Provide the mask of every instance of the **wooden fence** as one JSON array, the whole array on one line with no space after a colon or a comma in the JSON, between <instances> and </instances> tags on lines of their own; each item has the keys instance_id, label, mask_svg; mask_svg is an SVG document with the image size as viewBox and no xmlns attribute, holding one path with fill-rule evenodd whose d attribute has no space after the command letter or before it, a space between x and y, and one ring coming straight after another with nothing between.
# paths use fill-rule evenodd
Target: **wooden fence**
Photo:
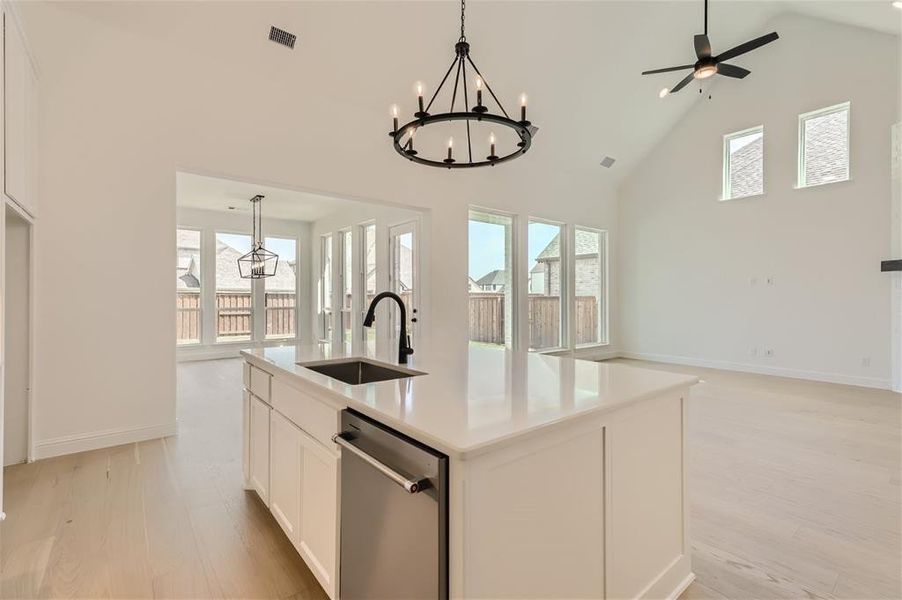
<instances>
[{"instance_id":1,"label":"wooden fence","mask_svg":"<svg viewBox=\"0 0 902 600\"><path fill-rule=\"evenodd\" d=\"M469 339L472 341L495 344L505 344L505 304L504 293L470 293L469 298ZM561 314L559 297L531 294L528 301L529 344L530 348L546 348L560 346L560 328ZM597 299L593 296L581 296L576 298L575 322L577 344L593 343L598 341L598 316Z\"/></svg>"},{"instance_id":2,"label":"wooden fence","mask_svg":"<svg viewBox=\"0 0 902 600\"><path fill-rule=\"evenodd\" d=\"M216 338L220 341L231 339L251 338L252 330L252 301L250 292L218 292L216 296ZM294 337L296 329L295 293L270 293L265 294L265 332L267 337ZM177 342L182 343L199 343L201 327L200 293L180 291L177 295Z\"/></svg>"}]
</instances>

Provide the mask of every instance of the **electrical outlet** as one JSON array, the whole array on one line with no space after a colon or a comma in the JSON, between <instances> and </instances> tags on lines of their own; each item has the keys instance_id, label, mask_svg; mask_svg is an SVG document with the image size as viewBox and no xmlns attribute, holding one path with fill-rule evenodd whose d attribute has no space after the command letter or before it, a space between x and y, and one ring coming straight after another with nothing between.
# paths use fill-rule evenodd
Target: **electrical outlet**
<instances>
[{"instance_id":1,"label":"electrical outlet","mask_svg":"<svg viewBox=\"0 0 902 600\"><path fill-rule=\"evenodd\" d=\"M753 357L756 356L757 356L758 352L757 347L752 346L752 347L749 348L749 355Z\"/></svg>"},{"instance_id":2,"label":"electrical outlet","mask_svg":"<svg viewBox=\"0 0 902 600\"><path fill-rule=\"evenodd\" d=\"M870 367L871 360L869 356L867 356L861 358L861 366L864 367Z\"/></svg>"},{"instance_id":3,"label":"electrical outlet","mask_svg":"<svg viewBox=\"0 0 902 600\"><path fill-rule=\"evenodd\" d=\"M774 356L774 352L773 349L769 348L765 348L764 351L764 356L767 357L772 357Z\"/></svg>"}]
</instances>

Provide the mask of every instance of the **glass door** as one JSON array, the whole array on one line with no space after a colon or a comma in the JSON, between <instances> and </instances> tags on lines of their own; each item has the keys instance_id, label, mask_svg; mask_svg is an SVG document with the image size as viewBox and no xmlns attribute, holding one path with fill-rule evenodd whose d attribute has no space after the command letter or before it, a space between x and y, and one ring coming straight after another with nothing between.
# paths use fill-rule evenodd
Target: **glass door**
<instances>
[{"instance_id":1,"label":"glass door","mask_svg":"<svg viewBox=\"0 0 902 600\"><path fill-rule=\"evenodd\" d=\"M411 347L416 348L416 322L418 299L418 238L417 223L412 221L393 226L389 230L390 266L390 290L400 296L405 305L407 312L407 332L411 340ZM393 309L391 319L392 340L397 340L400 333L400 323L398 319L398 311Z\"/></svg>"}]
</instances>

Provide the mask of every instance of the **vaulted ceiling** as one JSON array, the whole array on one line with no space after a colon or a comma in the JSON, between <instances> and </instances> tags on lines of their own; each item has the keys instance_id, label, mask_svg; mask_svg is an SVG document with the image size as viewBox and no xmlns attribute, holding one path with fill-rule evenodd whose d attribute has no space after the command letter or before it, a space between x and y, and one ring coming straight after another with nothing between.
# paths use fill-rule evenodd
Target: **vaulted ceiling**
<instances>
[{"instance_id":1,"label":"vaulted ceiling","mask_svg":"<svg viewBox=\"0 0 902 600\"><path fill-rule=\"evenodd\" d=\"M228 68L237 87L259 87L298 98L298 113L283 115L286 120L334 120L336 133L352 144L363 138L373 138L375 147L388 152L389 105L397 102L408 114L414 110L413 82L420 79L433 89L450 63L459 32L458 2L368 2L151 2L22 4L24 19L38 24L50 11L70 11L121 32L158 41L201 69L204 63ZM560 172L593 170L616 184L698 99L698 94L686 93L660 99L657 92L677 81L672 77L641 77L641 70L692 61L691 37L702 29L702 1L504 2L469 0L467 12L467 36L480 68L508 106L513 108L521 91L529 94L531 119L540 127L532 160ZM887 0L821 1L712 1L710 12L710 36L715 49L725 49L768 31L768 22L788 11L898 35L902 16ZM755 71L780 58L778 42L735 62ZM65 60L65 56L41 56L42 52L58 51L41 27L30 28L38 60ZM298 34L296 49L290 51L267 40L270 24ZM343 116L353 113L372 125L369 130L348 132L341 127ZM327 103L320 114L305 112L310 97ZM607 154L619 160L609 171L597 165ZM743 85L738 81L722 81L716 85Z\"/></svg>"}]
</instances>

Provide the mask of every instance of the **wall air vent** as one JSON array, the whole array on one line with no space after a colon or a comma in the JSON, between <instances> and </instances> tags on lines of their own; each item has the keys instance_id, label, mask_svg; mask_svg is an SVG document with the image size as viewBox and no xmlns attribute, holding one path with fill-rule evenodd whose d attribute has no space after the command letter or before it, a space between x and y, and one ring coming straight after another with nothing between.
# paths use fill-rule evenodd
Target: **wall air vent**
<instances>
[{"instance_id":1,"label":"wall air vent","mask_svg":"<svg viewBox=\"0 0 902 600\"><path fill-rule=\"evenodd\" d=\"M600 165L606 168L611 168L615 162L615 159L611 157L607 156L601 161Z\"/></svg>"},{"instance_id":2,"label":"wall air vent","mask_svg":"<svg viewBox=\"0 0 902 600\"><path fill-rule=\"evenodd\" d=\"M269 36L269 40L293 49L297 38L295 34L290 33L272 25Z\"/></svg>"}]
</instances>

